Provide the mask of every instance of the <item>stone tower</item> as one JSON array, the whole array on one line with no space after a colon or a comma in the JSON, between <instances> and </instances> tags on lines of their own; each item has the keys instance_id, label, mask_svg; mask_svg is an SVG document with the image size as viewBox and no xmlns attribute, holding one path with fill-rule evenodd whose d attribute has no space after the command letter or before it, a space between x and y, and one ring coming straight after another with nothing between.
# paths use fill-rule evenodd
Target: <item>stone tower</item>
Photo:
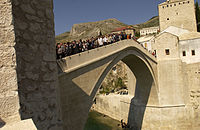
<instances>
[{"instance_id":1,"label":"stone tower","mask_svg":"<svg viewBox=\"0 0 200 130\"><path fill-rule=\"evenodd\" d=\"M194 0L168 0L165 2L161 3L158 7L159 11L159 15L160 29L162 31L169 27L169 26L173 26L178 27L184 29L186 29L190 31L197 31L196 23L195 8L194 4Z\"/></svg>"}]
</instances>

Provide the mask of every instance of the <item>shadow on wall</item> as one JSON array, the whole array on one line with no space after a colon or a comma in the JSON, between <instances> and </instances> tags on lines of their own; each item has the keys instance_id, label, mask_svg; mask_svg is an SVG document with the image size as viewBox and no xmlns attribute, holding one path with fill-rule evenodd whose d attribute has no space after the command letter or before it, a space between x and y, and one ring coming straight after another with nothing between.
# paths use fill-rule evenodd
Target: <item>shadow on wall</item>
<instances>
[{"instance_id":1,"label":"shadow on wall","mask_svg":"<svg viewBox=\"0 0 200 130\"><path fill-rule=\"evenodd\" d=\"M0 118L0 128L2 128L6 123Z\"/></svg>"},{"instance_id":2,"label":"shadow on wall","mask_svg":"<svg viewBox=\"0 0 200 130\"><path fill-rule=\"evenodd\" d=\"M128 123L130 127L130 130L140 130L142 129L143 121L144 116L147 104L149 100L151 91L154 84L154 80L151 73L148 68L143 61L139 60L135 61L133 60L138 59L132 56L128 56L123 59L123 61L127 64L134 74L136 78L135 91L135 95L131 100L130 109L129 107ZM157 96L153 97L150 98L154 100L154 101L157 100ZM134 64L129 64L131 63L130 61L134 62ZM155 86L154 87L155 89Z\"/></svg>"},{"instance_id":3,"label":"shadow on wall","mask_svg":"<svg viewBox=\"0 0 200 130\"><path fill-rule=\"evenodd\" d=\"M141 93L139 86L136 86L135 95L136 96L131 99L131 101L129 110L128 121L129 126L130 124L131 130L141 130L142 128L144 115L145 113L147 103L149 98L149 94L151 90L151 86L145 86L148 88L146 89L145 90L147 94L142 97L138 97L142 94Z\"/></svg>"}]
</instances>

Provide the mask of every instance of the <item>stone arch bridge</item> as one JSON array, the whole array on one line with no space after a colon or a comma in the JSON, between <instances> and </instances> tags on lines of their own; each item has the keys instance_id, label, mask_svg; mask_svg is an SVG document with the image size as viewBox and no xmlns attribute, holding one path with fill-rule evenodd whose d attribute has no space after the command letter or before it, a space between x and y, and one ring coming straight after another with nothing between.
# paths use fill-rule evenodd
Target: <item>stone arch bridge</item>
<instances>
[{"instance_id":1,"label":"stone arch bridge","mask_svg":"<svg viewBox=\"0 0 200 130\"><path fill-rule=\"evenodd\" d=\"M124 40L116 43L105 46L91 50L78 54L71 56L65 58L57 61L59 65L59 80L60 98L61 110L64 127L64 129L83 129L85 123L90 109L97 91L107 74L112 68L116 64L121 60L130 68L130 70L136 78L136 83L129 84L129 93L135 93L134 104L138 106L145 106L149 105L154 106L158 105L158 98L157 75L157 65L156 58L150 54L150 53L134 40ZM133 123L139 127L142 125L142 120ZM141 119L144 115L144 109L141 113ZM134 118L139 118L138 116Z\"/></svg>"}]
</instances>

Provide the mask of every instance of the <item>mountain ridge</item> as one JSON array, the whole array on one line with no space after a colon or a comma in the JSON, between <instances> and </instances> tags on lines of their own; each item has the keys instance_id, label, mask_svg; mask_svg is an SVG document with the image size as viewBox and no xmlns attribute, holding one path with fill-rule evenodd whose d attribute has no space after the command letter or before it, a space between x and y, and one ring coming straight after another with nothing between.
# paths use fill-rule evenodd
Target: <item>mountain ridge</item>
<instances>
[{"instance_id":1,"label":"mountain ridge","mask_svg":"<svg viewBox=\"0 0 200 130\"><path fill-rule=\"evenodd\" d=\"M114 18L112 18L104 20L92 22L83 23L75 24L72 27L70 32L66 32L56 36L56 42L63 42L75 40L81 39L85 39L98 36L100 32L104 35L112 32L114 29L127 26L131 26L135 28L137 33L139 33L139 31L141 28L155 26L159 26L159 21L158 16L155 16L153 17L147 21L143 23L134 25L129 25L125 24Z\"/></svg>"}]
</instances>

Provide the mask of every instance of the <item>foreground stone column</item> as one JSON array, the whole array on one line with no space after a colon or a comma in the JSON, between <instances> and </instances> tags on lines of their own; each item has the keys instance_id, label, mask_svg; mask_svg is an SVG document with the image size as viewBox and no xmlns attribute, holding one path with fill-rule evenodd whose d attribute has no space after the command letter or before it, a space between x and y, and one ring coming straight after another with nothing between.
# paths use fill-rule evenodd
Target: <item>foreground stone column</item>
<instances>
[{"instance_id":1,"label":"foreground stone column","mask_svg":"<svg viewBox=\"0 0 200 130\"><path fill-rule=\"evenodd\" d=\"M59 130L58 123L59 125L59 104L57 98L57 89L58 83L57 68L55 50L54 16L53 15L53 0L0 0L0 42L0 76L0 105L0 118L7 124L26 119L32 118L37 128L41 130L52 129Z\"/></svg>"},{"instance_id":2,"label":"foreground stone column","mask_svg":"<svg viewBox=\"0 0 200 130\"><path fill-rule=\"evenodd\" d=\"M0 3L0 128L6 124L7 123L16 122L20 120L19 109L20 108L19 104L18 91L17 93L18 87L17 83L16 64L16 55L14 47L16 43L15 44L14 24L13 26L12 8L11 1L7 0L1 0Z\"/></svg>"}]
</instances>

